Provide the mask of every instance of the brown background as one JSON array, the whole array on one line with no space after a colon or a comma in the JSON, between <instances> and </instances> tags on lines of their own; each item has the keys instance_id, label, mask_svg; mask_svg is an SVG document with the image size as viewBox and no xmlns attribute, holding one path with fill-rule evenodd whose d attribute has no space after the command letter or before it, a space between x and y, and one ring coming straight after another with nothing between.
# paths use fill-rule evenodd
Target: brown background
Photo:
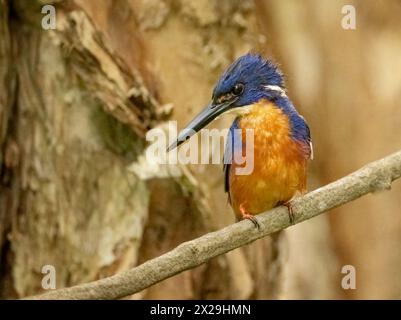
<instances>
[{"instance_id":1,"label":"brown background","mask_svg":"<svg viewBox=\"0 0 401 320\"><path fill-rule=\"evenodd\" d=\"M288 0L284 1L186 0L96 0L52 1L57 10L57 30L41 29L41 6L51 1L0 0L0 294L1 298L20 297L41 292L42 265L53 264L57 272L57 287L69 286L110 275L168 251L180 243L234 222L223 188L221 165L197 165L182 169L181 177L143 180L129 167L138 165L145 145L144 136L147 130L174 118L182 128L209 100L213 85L224 68L237 57L253 49L279 62L287 77L289 96L311 126L316 159L311 163L309 189L314 189L400 148L401 128L401 3L397 1L348 1ZM368 196L287 230L275 247L270 239L263 239L147 289L131 298L302 298L306 299L327 298L401 298L401 183L396 181L392 191ZM357 290L341 289L341 266L349 264L356 267ZM356 30L343 30L341 9L347 3L356 7ZM233 118L223 117L211 127L227 128Z\"/></svg>"}]
</instances>

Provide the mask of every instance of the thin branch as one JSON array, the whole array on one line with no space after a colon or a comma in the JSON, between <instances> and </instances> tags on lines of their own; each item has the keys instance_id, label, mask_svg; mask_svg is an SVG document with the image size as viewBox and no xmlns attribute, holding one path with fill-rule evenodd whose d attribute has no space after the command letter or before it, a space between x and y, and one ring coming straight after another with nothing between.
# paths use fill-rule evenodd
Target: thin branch
<instances>
[{"instance_id":1,"label":"thin branch","mask_svg":"<svg viewBox=\"0 0 401 320\"><path fill-rule=\"evenodd\" d=\"M27 299L118 299L136 293L172 276L205 263L212 258L225 253L290 226L287 208L279 207L257 216L261 228L258 231L250 221L243 221L233 224L218 231L207 234L194 240L183 243L169 252L127 271L119 273L110 277L88 283L47 292L41 295L31 297ZM401 177L401 150L380 160L374 162L345 177L294 200L293 207L296 224L316 216L326 211L354 200L366 194L391 188L391 182Z\"/></svg>"}]
</instances>

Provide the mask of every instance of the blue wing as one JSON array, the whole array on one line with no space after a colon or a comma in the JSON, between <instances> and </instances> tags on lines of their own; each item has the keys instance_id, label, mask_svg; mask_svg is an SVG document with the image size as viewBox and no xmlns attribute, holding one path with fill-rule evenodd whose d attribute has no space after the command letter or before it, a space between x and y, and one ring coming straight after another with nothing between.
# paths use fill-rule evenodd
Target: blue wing
<instances>
[{"instance_id":1,"label":"blue wing","mask_svg":"<svg viewBox=\"0 0 401 320\"><path fill-rule=\"evenodd\" d=\"M239 120L237 117L234 121L229 130L229 131L225 147L224 158L223 163L224 178L225 178L224 182L225 190L228 194L228 200L231 204L230 187L230 183L229 179L230 173L230 168L232 163L234 159L233 155L236 150L242 150L242 137L240 133L241 132L236 129L240 129L239 124Z\"/></svg>"},{"instance_id":2,"label":"blue wing","mask_svg":"<svg viewBox=\"0 0 401 320\"><path fill-rule=\"evenodd\" d=\"M290 100L286 97L281 97L274 102L285 111L289 117L292 129L292 134L293 138L299 141L304 145L306 157L313 159L313 149L311 135L309 127L305 120L296 110L294 106Z\"/></svg>"},{"instance_id":3,"label":"blue wing","mask_svg":"<svg viewBox=\"0 0 401 320\"><path fill-rule=\"evenodd\" d=\"M305 151L306 155L309 159L313 159L313 147L310 129L305 119L300 115L298 115L298 119L294 122L293 127L293 134L295 138L303 143L305 147Z\"/></svg>"}]
</instances>

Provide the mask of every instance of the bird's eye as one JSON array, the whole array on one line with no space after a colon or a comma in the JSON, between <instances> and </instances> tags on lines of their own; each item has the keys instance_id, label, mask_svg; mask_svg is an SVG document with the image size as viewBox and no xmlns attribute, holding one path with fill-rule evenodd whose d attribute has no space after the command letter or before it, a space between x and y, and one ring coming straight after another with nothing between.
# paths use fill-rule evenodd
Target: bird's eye
<instances>
[{"instance_id":1,"label":"bird's eye","mask_svg":"<svg viewBox=\"0 0 401 320\"><path fill-rule=\"evenodd\" d=\"M243 93L244 89L244 85L241 83L239 83L235 85L232 91L233 94L237 96Z\"/></svg>"}]
</instances>

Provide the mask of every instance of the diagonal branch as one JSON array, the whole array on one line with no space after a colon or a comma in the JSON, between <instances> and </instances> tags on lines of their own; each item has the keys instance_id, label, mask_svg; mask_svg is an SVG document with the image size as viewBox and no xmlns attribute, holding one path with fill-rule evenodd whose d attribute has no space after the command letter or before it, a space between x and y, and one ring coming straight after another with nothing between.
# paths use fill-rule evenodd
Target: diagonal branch
<instances>
[{"instance_id":1,"label":"diagonal branch","mask_svg":"<svg viewBox=\"0 0 401 320\"><path fill-rule=\"evenodd\" d=\"M133 294L172 276L200 265L212 258L249 243L290 226L287 209L283 207L279 207L257 216L261 229L257 230L251 222L245 221L233 224L218 231L207 234L201 237L184 243L167 253L144 263L134 268L100 280L67 288L50 291L39 296L29 297L31 299L117 299ZM366 194L391 188L391 182L401 177L401 150L380 160L371 163L349 175L323 187L313 191L293 201L293 206L296 224L318 215L328 210L354 200Z\"/></svg>"}]
</instances>

